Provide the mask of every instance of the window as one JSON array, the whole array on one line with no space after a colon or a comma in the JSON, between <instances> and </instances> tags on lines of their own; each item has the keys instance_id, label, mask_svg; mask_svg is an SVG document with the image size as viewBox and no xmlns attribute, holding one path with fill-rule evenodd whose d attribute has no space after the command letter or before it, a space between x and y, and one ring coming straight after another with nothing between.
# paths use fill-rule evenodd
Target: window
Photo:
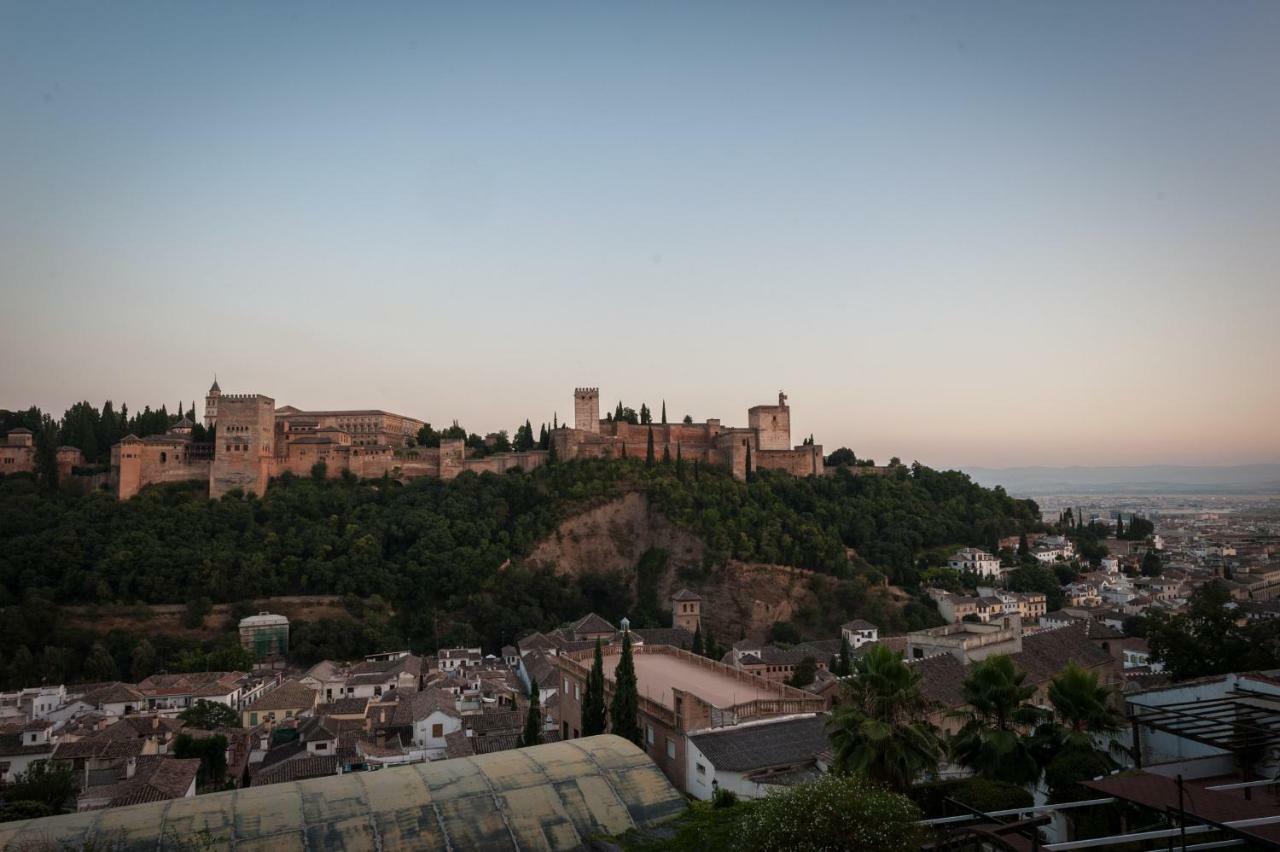
<instances>
[{"instance_id":1,"label":"window","mask_svg":"<svg viewBox=\"0 0 1280 852\"><path fill-rule=\"evenodd\" d=\"M706 769L704 765L700 763L695 763L696 774L699 776L705 776L706 772Z\"/></svg>"},{"instance_id":2,"label":"window","mask_svg":"<svg viewBox=\"0 0 1280 852\"><path fill-rule=\"evenodd\" d=\"M675 742L669 736L666 740L667 757L670 759L675 759L676 755L676 749Z\"/></svg>"},{"instance_id":3,"label":"window","mask_svg":"<svg viewBox=\"0 0 1280 852\"><path fill-rule=\"evenodd\" d=\"M570 680L566 677L564 681L564 690L566 695L570 692Z\"/></svg>"},{"instance_id":4,"label":"window","mask_svg":"<svg viewBox=\"0 0 1280 852\"><path fill-rule=\"evenodd\" d=\"M576 683L574 685L574 696L575 700L580 700L580 685Z\"/></svg>"},{"instance_id":5,"label":"window","mask_svg":"<svg viewBox=\"0 0 1280 852\"><path fill-rule=\"evenodd\" d=\"M328 743L324 742L319 742L315 744L315 751L323 751L327 750Z\"/></svg>"},{"instance_id":6,"label":"window","mask_svg":"<svg viewBox=\"0 0 1280 852\"><path fill-rule=\"evenodd\" d=\"M440 723L436 723L432 725L431 734L433 738L441 738L444 736L443 729L443 725Z\"/></svg>"},{"instance_id":7,"label":"window","mask_svg":"<svg viewBox=\"0 0 1280 852\"><path fill-rule=\"evenodd\" d=\"M646 725L646 740L648 744L652 745L655 741L655 737L654 730L652 725Z\"/></svg>"}]
</instances>

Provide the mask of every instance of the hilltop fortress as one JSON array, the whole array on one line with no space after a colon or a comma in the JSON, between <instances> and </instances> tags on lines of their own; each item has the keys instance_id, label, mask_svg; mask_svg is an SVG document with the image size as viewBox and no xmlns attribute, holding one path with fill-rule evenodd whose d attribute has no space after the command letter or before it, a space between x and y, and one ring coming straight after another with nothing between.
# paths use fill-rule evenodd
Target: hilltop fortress
<instances>
[{"instance_id":1,"label":"hilltop fortress","mask_svg":"<svg viewBox=\"0 0 1280 852\"><path fill-rule=\"evenodd\" d=\"M416 446L416 437L424 421L380 410L305 411L289 406L277 407L273 398L259 394L223 394L215 380L206 398L204 425L213 432L213 441L195 441L191 420L181 419L164 434L139 438L131 434L112 447L109 487L119 499L128 499L150 484L186 481L208 481L210 498L236 490L263 495L271 478L285 474L310 475L321 470L330 478L350 473L363 478L389 476L403 480L421 477L452 479L464 471L500 473L511 468L530 470L546 464L553 453L559 459L645 457L652 437L655 456L728 467L738 479L755 469L781 470L799 476L824 474L822 445L790 446L790 410L781 391L776 404L750 407L747 427L724 427L717 418L700 423L638 424L600 417L598 388L578 388L574 395L574 423L550 431L551 449L471 457L462 439L441 439L438 447Z\"/></svg>"}]
</instances>

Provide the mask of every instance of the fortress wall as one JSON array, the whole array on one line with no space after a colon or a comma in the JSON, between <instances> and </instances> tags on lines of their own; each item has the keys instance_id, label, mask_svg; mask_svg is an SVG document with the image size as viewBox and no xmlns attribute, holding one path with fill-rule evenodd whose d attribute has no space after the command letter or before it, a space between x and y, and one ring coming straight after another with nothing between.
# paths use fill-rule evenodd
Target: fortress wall
<instances>
[{"instance_id":1,"label":"fortress wall","mask_svg":"<svg viewBox=\"0 0 1280 852\"><path fill-rule=\"evenodd\" d=\"M806 445L787 450L761 450L753 454L753 466L758 469L780 470L795 476L802 477L812 475L822 475L825 471L821 445Z\"/></svg>"},{"instance_id":2,"label":"fortress wall","mask_svg":"<svg viewBox=\"0 0 1280 852\"><path fill-rule=\"evenodd\" d=\"M673 448L676 443L689 446L710 446L715 440L720 430L718 425L713 429L706 424L652 424L655 446L670 442ZM628 444L639 443L642 447L646 444L650 428L648 424L641 425L604 421L600 425L602 435L618 437Z\"/></svg>"},{"instance_id":3,"label":"fortress wall","mask_svg":"<svg viewBox=\"0 0 1280 852\"><path fill-rule=\"evenodd\" d=\"M511 469L518 468L526 471L541 467L547 462L548 451L535 450L526 452L499 454L477 459L465 459L463 470L479 473L487 472L494 473L502 473Z\"/></svg>"}]
</instances>

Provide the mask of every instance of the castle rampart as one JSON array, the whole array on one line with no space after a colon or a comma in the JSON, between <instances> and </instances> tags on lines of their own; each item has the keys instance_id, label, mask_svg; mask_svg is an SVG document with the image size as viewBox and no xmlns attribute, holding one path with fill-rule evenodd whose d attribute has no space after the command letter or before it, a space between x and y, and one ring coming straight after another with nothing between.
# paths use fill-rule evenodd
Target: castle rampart
<instances>
[{"instance_id":1,"label":"castle rampart","mask_svg":"<svg viewBox=\"0 0 1280 852\"><path fill-rule=\"evenodd\" d=\"M465 472L500 473L513 469L531 470L546 464L551 454L544 449L471 458L462 439L442 439L438 447L414 447L408 429L422 421L378 410L305 412L289 406L277 409L273 398L259 394L222 394L215 383L208 398L216 401L215 440L211 443L193 442L189 427L177 427L168 434L140 438L130 435L112 448L110 486L120 499L127 499L149 484L197 480L208 482L210 497L218 498L234 490L263 495L271 478L285 475L308 476L320 471L332 479L350 473L362 478L391 477L402 480L424 477L452 479ZM780 470L796 476L820 475L825 472L821 445L790 446L790 410L782 393L777 404L749 408L747 427L726 427L715 417L701 423L634 424L599 418L599 388L575 388L575 426L554 429L549 437L559 458L645 458L652 434L654 457L727 467L740 479L751 469ZM11 455L29 452L18 435Z\"/></svg>"}]
</instances>

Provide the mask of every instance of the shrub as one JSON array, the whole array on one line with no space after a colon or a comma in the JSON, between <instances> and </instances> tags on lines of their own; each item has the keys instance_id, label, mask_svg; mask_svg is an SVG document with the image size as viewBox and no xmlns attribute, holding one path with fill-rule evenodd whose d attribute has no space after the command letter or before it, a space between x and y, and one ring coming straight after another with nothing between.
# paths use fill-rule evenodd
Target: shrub
<instances>
[{"instance_id":1,"label":"shrub","mask_svg":"<svg viewBox=\"0 0 1280 852\"><path fill-rule=\"evenodd\" d=\"M0 822L5 822L39 818L56 815L59 811L53 808L44 802L28 800L17 800L7 802L0 806Z\"/></svg>"},{"instance_id":2,"label":"shrub","mask_svg":"<svg viewBox=\"0 0 1280 852\"><path fill-rule=\"evenodd\" d=\"M921 812L910 800L859 776L829 776L814 782L774 793L754 803L754 807L738 822L737 848L765 852L776 850L855 850L865 852L916 852L923 838L923 830L916 824Z\"/></svg>"},{"instance_id":3,"label":"shrub","mask_svg":"<svg viewBox=\"0 0 1280 852\"><path fill-rule=\"evenodd\" d=\"M950 805L944 800L951 798L972 808L986 812L1031 806L1034 802L1032 794L1018 785L982 778L963 779L933 782L917 785L910 792L911 797L930 818L956 814L955 805Z\"/></svg>"},{"instance_id":4,"label":"shrub","mask_svg":"<svg viewBox=\"0 0 1280 852\"><path fill-rule=\"evenodd\" d=\"M713 794L711 801L712 807L717 808L725 808L732 807L738 803L738 797L735 792L722 788L716 788Z\"/></svg>"}]
</instances>

